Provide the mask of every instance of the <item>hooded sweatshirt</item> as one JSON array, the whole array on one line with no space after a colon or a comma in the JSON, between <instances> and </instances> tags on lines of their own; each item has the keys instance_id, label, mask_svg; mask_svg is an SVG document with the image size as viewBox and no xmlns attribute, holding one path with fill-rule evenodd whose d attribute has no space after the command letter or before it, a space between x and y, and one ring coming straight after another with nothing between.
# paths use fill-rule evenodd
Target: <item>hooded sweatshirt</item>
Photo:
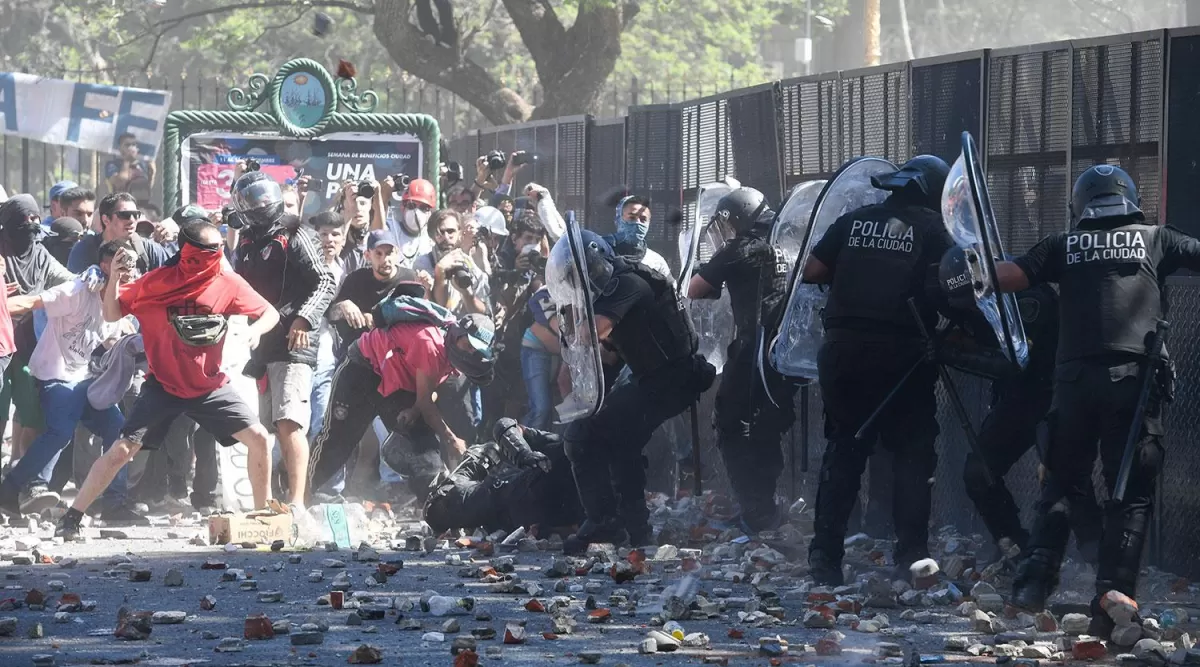
<instances>
[{"instance_id":1,"label":"hooded sweatshirt","mask_svg":"<svg viewBox=\"0 0 1200 667\"><path fill-rule=\"evenodd\" d=\"M40 216L40 210L32 195L19 194L0 205L0 249L5 261L5 283L17 283L19 294L36 294L74 279L75 275L62 266L40 242L41 227L38 219L30 220L30 216ZM27 358L36 345L33 318L27 315L15 324L15 341L17 349Z\"/></svg>"}]
</instances>

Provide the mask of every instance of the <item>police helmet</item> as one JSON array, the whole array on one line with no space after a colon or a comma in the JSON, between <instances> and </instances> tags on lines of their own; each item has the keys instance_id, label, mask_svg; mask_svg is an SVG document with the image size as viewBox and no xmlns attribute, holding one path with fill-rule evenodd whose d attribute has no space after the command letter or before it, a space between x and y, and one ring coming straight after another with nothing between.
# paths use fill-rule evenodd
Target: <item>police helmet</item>
<instances>
[{"instance_id":1,"label":"police helmet","mask_svg":"<svg viewBox=\"0 0 1200 667\"><path fill-rule=\"evenodd\" d=\"M970 268L970 262L963 248L954 245L943 254L938 266L938 283L945 294L950 305L955 308L964 309L973 307L976 303L975 298L974 280Z\"/></svg>"},{"instance_id":2,"label":"police helmet","mask_svg":"<svg viewBox=\"0 0 1200 667\"><path fill-rule=\"evenodd\" d=\"M1128 173L1116 166L1102 164L1093 166L1082 173L1074 183L1070 205L1071 218L1075 222L1086 219L1096 219L1119 216L1131 216L1142 221L1146 218L1139 207L1140 199L1135 183Z\"/></svg>"},{"instance_id":3,"label":"police helmet","mask_svg":"<svg viewBox=\"0 0 1200 667\"><path fill-rule=\"evenodd\" d=\"M235 211L243 218L242 225L261 228L269 227L281 219L284 214L284 205L282 191L279 184L262 171L251 171L238 178L233 187L232 200Z\"/></svg>"},{"instance_id":4,"label":"police helmet","mask_svg":"<svg viewBox=\"0 0 1200 667\"><path fill-rule=\"evenodd\" d=\"M738 187L721 198L718 202L713 215L713 220L729 226L737 233L742 233L749 230L761 220L768 223L772 220L768 215L771 211L764 195L756 189L747 187Z\"/></svg>"},{"instance_id":5,"label":"police helmet","mask_svg":"<svg viewBox=\"0 0 1200 667\"><path fill-rule=\"evenodd\" d=\"M872 177L872 184L875 188L908 195L913 202L940 212L942 192L950 170L946 162L940 158L932 155L919 155L909 160L897 171L892 174Z\"/></svg>"},{"instance_id":6,"label":"police helmet","mask_svg":"<svg viewBox=\"0 0 1200 667\"><path fill-rule=\"evenodd\" d=\"M603 294L609 294L615 286L614 276L618 259L610 245L600 236L592 231L580 230L582 262L577 262L571 248L569 235L564 235L555 243L547 259L546 272L546 283L552 301L559 307L574 305L581 308L584 304L575 302L582 293L580 281L586 279L593 300Z\"/></svg>"}]
</instances>

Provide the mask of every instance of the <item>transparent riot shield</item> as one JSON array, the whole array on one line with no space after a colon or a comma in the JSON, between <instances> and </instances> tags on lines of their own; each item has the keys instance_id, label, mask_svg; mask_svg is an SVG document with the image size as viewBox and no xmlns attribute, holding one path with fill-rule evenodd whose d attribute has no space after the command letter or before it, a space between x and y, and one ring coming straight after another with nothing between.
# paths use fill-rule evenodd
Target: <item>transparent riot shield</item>
<instances>
[{"instance_id":1,"label":"transparent riot shield","mask_svg":"<svg viewBox=\"0 0 1200 667\"><path fill-rule=\"evenodd\" d=\"M942 208L944 224L955 242L963 250L966 257L977 308L991 327L1001 350L1010 362L1019 368L1024 368L1028 361L1028 344L1020 314L1016 294L996 292L995 263L1004 259L1004 250L988 193L986 182L974 141L969 132L964 131L961 136L962 152L953 165L946 181L942 196Z\"/></svg>"},{"instance_id":2,"label":"transparent riot shield","mask_svg":"<svg viewBox=\"0 0 1200 667\"><path fill-rule=\"evenodd\" d=\"M871 182L871 177L892 173L898 170L897 166L887 160L871 157L860 157L846 163L824 186L815 203L803 245L792 271L786 307L776 335L769 345L768 360L777 371L788 377L815 379L817 375L817 354L823 342L823 329L821 317L826 295L818 286L801 283L802 270L812 250L835 220L853 210L880 203L888 196L888 192L874 188Z\"/></svg>"},{"instance_id":3,"label":"transparent riot shield","mask_svg":"<svg viewBox=\"0 0 1200 667\"><path fill-rule=\"evenodd\" d=\"M563 361L567 366L571 383L571 392L556 409L559 422L565 423L589 417L599 409L604 397L603 371L593 306L593 287L587 278L584 248L575 214L571 210L566 217L566 232L552 247L546 266L546 281L550 298L556 307Z\"/></svg>"},{"instance_id":4,"label":"transparent riot shield","mask_svg":"<svg viewBox=\"0 0 1200 667\"><path fill-rule=\"evenodd\" d=\"M777 215L772 227L769 241L784 257L788 266L795 267L797 259L803 249L814 206L827 181L823 180L815 180L798 184L792 188L786 197ZM756 361L761 384L768 399L775 403L766 379L765 370L767 341L773 340L777 332L779 322L761 322L759 328L756 344Z\"/></svg>"},{"instance_id":5,"label":"transparent riot shield","mask_svg":"<svg viewBox=\"0 0 1200 667\"><path fill-rule=\"evenodd\" d=\"M682 268L678 288L685 296L692 277L699 266L710 259L734 234L733 230L723 225L712 222L712 217L721 198L741 185L736 180L727 177L725 181L712 183L701 187L692 224L680 232L679 247ZM720 373L726 360L727 349L734 336L735 321L728 291L724 290L718 299L700 299L688 302L688 310L699 339L699 351Z\"/></svg>"},{"instance_id":6,"label":"transparent riot shield","mask_svg":"<svg viewBox=\"0 0 1200 667\"><path fill-rule=\"evenodd\" d=\"M813 208L826 183L825 179L801 183L792 188L778 214L771 231L770 242L782 250L790 265L794 265L803 248Z\"/></svg>"}]
</instances>

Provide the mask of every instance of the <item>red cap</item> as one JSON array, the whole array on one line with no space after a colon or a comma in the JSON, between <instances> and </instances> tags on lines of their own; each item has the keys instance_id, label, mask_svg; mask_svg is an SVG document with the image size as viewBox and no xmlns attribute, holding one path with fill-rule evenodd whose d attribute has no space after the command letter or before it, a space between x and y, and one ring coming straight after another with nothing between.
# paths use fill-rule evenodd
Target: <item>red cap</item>
<instances>
[{"instance_id":1,"label":"red cap","mask_svg":"<svg viewBox=\"0 0 1200 667\"><path fill-rule=\"evenodd\" d=\"M433 184L429 181L425 179L414 179L409 184L402 197L402 201L407 201L412 200L426 205L432 208L437 208L436 194Z\"/></svg>"}]
</instances>

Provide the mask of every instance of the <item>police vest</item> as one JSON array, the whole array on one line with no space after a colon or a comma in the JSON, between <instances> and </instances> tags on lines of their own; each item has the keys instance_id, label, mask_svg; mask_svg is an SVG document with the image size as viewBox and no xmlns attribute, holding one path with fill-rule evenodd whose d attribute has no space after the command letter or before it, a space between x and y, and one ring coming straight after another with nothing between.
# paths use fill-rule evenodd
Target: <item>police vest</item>
<instances>
[{"instance_id":1,"label":"police vest","mask_svg":"<svg viewBox=\"0 0 1200 667\"><path fill-rule=\"evenodd\" d=\"M925 208L876 205L857 210L839 219L827 233L834 233L839 225L848 225L833 270L833 282L823 314L826 329L855 329L916 336L918 329L907 303L908 297L915 297L919 305L926 306L924 286L926 269L922 260L926 235L932 225L941 226L940 215Z\"/></svg>"},{"instance_id":2,"label":"police vest","mask_svg":"<svg viewBox=\"0 0 1200 667\"><path fill-rule=\"evenodd\" d=\"M779 322L783 299L786 293L788 276L791 267L781 249L768 243L766 239L754 234L738 235L730 241L732 251L737 253L739 263L744 263L744 269L730 273L727 283L738 338L752 338L756 336L759 324L773 331Z\"/></svg>"},{"instance_id":3,"label":"police vest","mask_svg":"<svg viewBox=\"0 0 1200 667\"><path fill-rule=\"evenodd\" d=\"M1060 294L1060 336L1057 356L1059 363L1090 356L1118 353L1145 354L1145 335L1154 330L1162 312L1160 264L1164 257L1163 228L1139 223L1107 229L1077 229L1063 233L1052 247L1059 256L1046 258L1048 262L1056 262Z\"/></svg>"},{"instance_id":4,"label":"police vest","mask_svg":"<svg viewBox=\"0 0 1200 667\"><path fill-rule=\"evenodd\" d=\"M654 312L647 317L647 332L639 345L627 346L620 348L621 356L629 366L634 376L641 376L657 370L673 362L694 356L698 349L698 338L681 298L669 279L658 272L640 263L625 262L629 270L648 284L654 297Z\"/></svg>"}]
</instances>

